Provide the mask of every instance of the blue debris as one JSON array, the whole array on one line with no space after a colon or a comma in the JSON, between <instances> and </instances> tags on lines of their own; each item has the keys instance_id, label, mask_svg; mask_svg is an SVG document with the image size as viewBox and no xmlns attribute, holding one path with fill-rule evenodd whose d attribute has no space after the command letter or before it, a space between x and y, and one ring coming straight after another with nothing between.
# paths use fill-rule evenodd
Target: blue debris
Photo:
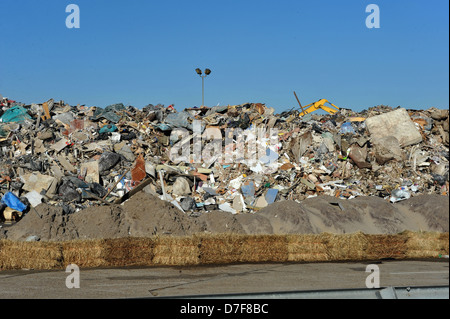
<instances>
[{"instance_id":1,"label":"blue debris","mask_svg":"<svg viewBox=\"0 0 450 319\"><path fill-rule=\"evenodd\" d=\"M22 203L18 197L11 192L8 192L2 197L1 202L2 203L15 210L22 212L27 209L27 206L23 203Z\"/></svg>"}]
</instances>

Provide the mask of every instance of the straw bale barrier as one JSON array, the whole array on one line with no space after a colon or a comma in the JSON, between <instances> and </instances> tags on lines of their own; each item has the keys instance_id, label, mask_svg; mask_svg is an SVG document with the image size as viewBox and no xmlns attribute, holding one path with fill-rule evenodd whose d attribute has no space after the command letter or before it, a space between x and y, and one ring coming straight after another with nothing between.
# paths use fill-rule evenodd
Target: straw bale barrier
<instances>
[{"instance_id":1,"label":"straw bale barrier","mask_svg":"<svg viewBox=\"0 0 450 319\"><path fill-rule=\"evenodd\" d=\"M2 240L0 242L0 269L48 269L61 268L63 259L61 245L53 242L17 242Z\"/></svg>"},{"instance_id":2,"label":"straw bale barrier","mask_svg":"<svg viewBox=\"0 0 450 319\"><path fill-rule=\"evenodd\" d=\"M62 246L64 265L75 264L81 267L89 268L104 267L143 266L147 266L153 258L154 239L150 238L129 238L123 238L111 239L71 241L61 243Z\"/></svg>"},{"instance_id":3,"label":"straw bale barrier","mask_svg":"<svg viewBox=\"0 0 450 319\"><path fill-rule=\"evenodd\" d=\"M200 263L200 245L197 236L185 236L181 237L169 236L159 236L155 238L153 265L181 266L188 265L196 265Z\"/></svg>"},{"instance_id":4,"label":"straw bale barrier","mask_svg":"<svg viewBox=\"0 0 450 319\"><path fill-rule=\"evenodd\" d=\"M103 244L103 240L79 240L77 241L69 241L61 243L63 255L64 266L71 264L75 264L82 268L106 267L108 262L104 259Z\"/></svg>"},{"instance_id":5,"label":"straw bale barrier","mask_svg":"<svg viewBox=\"0 0 450 319\"><path fill-rule=\"evenodd\" d=\"M204 235L198 236L200 240L201 264L221 264L243 262L283 262L287 260L288 254L287 237L278 235L255 235L225 234L217 235Z\"/></svg>"},{"instance_id":6,"label":"straw bale barrier","mask_svg":"<svg viewBox=\"0 0 450 319\"><path fill-rule=\"evenodd\" d=\"M288 254L287 261L294 262L321 262L329 260L327 253L327 247L326 242L322 241L322 236L319 234L314 234L310 235L286 235L287 243L287 248Z\"/></svg>"},{"instance_id":7,"label":"straw bale barrier","mask_svg":"<svg viewBox=\"0 0 450 319\"><path fill-rule=\"evenodd\" d=\"M220 234L198 234L190 236L157 236L145 238L125 237L127 238L80 240L61 242L19 242L0 240L0 270L15 269L61 269L70 264L75 264L82 268L141 266L180 266L214 264L273 262L315 262L375 260L388 258L401 259L434 258L449 254L449 233L417 232L407 231L399 234L383 235L358 233L348 234L332 234L328 233L316 234L262 235Z\"/></svg>"},{"instance_id":8,"label":"straw bale barrier","mask_svg":"<svg viewBox=\"0 0 450 319\"><path fill-rule=\"evenodd\" d=\"M337 261L366 260L385 258L396 258L400 259L405 258L407 237L405 234L387 235L369 235L359 232L352 234L334 234L326 233L311 235L288 235L288 261L303 262Z\"/></svg>"},{"instance_id":9,"label":"straw bale barrier","mask_svg":"<svg viewBox=\"0 0 450 319\"><path fill-rule=\"evenodd\" d=\"M119 266L149 266L154 258L154 247L155 243L154 238L129 238L110 239L104 240L104 258L107 264L112 267Z\"/></svg>"},{"instance_id":10,"label":"straw bale barrier","mask_svg":"<svg viewBox=\"0 0 450 319\"><path fill-rule=\"evenodd\" d=\"M449 233L427 232L407 232L408 240L406 244L407 248L405 254L407 258L423 258L423 256L434 257L439 257L439 255L449 255Z\"/></svg>"}]
</instances>

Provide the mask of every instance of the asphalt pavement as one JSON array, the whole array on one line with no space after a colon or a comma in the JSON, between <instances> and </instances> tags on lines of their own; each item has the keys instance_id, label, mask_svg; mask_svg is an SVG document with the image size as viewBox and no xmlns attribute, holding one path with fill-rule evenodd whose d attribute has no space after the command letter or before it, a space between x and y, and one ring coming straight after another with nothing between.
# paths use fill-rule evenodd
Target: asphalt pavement
<instances>
[{"instance_id":1,"label":"asphalt pavement","mask_svg":"<svg viewBox=\"0 0 450 319\"><path fill-rule=\"evenodd\" d=\"M226 294L275 292L376 288L376 285L383 287L436 286L449 286L449 269L448 258L430 261L384 261L357 263L286 263L240 264L213 266L129 268L109 269L82 269L75 267L63 270L42 271L28 270L0 271L0 299L103 299L171 297Z\"/></svg>"}]
</instances>

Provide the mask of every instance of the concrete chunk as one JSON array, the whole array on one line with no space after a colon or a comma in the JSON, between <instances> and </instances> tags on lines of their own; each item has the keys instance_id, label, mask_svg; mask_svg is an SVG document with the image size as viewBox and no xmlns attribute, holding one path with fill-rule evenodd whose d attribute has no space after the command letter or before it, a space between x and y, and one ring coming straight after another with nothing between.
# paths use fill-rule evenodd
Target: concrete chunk
<instances>
[{"instance_id":1,"label":"concrete chunk","mask_svg":"<svg viewBox=\"0 0 450 319\"><path fill-rule=\"evenodd\" d=\"M375 156L378 164L383 165L387 162L391 160L395 160L399 161L403 160L403 152L399 142L397 138L393 136L385 136L387 137L377 138L373 139L372 142L375 147Z\"/></svg>"},{"instance_id":2,"label":"concrete chunk","mask_svg":"<svg viewBox=\"0 0 450 319\"><path fill-rule=\"evenodd\" d=\"M86 172L85 173L85 181L89 183L99 183L99 166L98 161L92 161L90 162L82 163L80 168L82 173Z\"/></svg>"},{"instance_id":3,"label":"concrete chunk","mask_svg":"<svg viewBox=\"0 0 450 319\"><path fill-rule=\"evenodd\" d=\"M35 191L39 193L41 193L41 191L48 191L49 189L56 180L54 177L37 173L29 173L31 174L26 174L22 176L21 177L24 183L23 189L28 192Z\"/></svg>"},{"instance_id":4,"label":"concrete chunk","mask_svg":"<svg viewBox=\"0 0 450 319\"><path fill-rule=\"evenodd\" d=\"M422 141L422 136L415 126L405 108L396 109L398 110L368 118L366 121L367 128L372 138L380 138L388 136L393 136L397 138L400 143L401 147L405 147L411 145L419 143Z\"/></svg>"},{"instance_id":5,"label":"concrete chunk","mask_svg":"<svg viewBox=\"0 0 450 319\"><path fill-rule=\"evenodd\" d=\"M66 171L68 171L72 173L76 173L77 171L77 169L63 156L58 156L57 158L60 163Z\"/></svg>"},{"instance_id":6,"label":"concrete chunk","mask_svg":"<svg viewBox=\"0 0 450 319\"><path fill-rule=\"evenodd\" d=\"M178 177L175 182L173 186L173 194L179 196L186 196L190 194L191 194L191 192L189 184L186 179L182 177Z\"/></svg>"},{"instance_id":7,"label":"concrete chunk","mask_svg":"<svg viewBox=\"0 0 450 319\"><path fill-rule=\"evenodd\" d=\"M59 152L67 146L68 146L69 141L68 140L63 138L64 139L62 139L51 146L51 149L55 150L57 153Z\"/></svg>"}]
</instances>

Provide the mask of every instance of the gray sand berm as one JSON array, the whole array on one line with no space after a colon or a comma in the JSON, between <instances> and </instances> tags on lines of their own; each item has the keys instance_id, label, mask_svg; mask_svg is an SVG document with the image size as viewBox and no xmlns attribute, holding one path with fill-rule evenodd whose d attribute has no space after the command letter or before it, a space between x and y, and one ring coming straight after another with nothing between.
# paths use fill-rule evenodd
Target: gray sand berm
<instances>
[{"instance_id":1,"label":"gray sand berm","mask_svg":"<svg viewBox=\"0 0 450 319\"><path fill-rule=\"evenodd\" d=\"M35 208L38 214L31 211L14 225L0 229L0 239L23 241L32 236L42 241L61 241L81 239L93 239L135 237L147 237L155 235L167 235L186 236L198 233L277 234L317 234L325 232L339 234L361 232L368 234L395 234L406 230L413 231L449 232L449 197L438 195L421 195L396 203L391 203L379 197L359 197L347 200L326 196L322 196L306 199L300 203L295 201L278 201L255 213L241 214L233 214L221 211L212 211L195 217L181 211L169 203L147 193L140 192L121 205L91 207L68 215L63 213L62 208L41 204Z\"/></svg>"}]
</instances>

